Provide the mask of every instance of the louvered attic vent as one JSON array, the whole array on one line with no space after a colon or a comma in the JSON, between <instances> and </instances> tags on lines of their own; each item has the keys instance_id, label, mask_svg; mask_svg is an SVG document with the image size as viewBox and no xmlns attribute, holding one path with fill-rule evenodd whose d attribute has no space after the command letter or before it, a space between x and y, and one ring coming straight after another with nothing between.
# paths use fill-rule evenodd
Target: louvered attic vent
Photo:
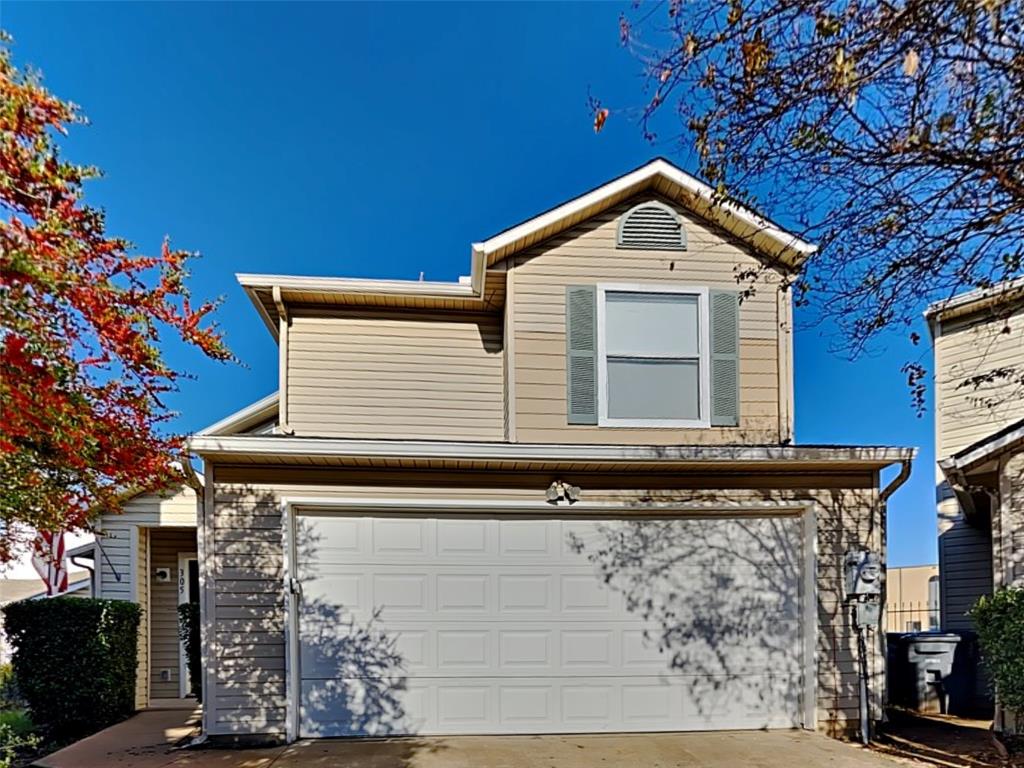
<instances>
[{"instance_id":1,"label":"louvered attic vent","mask_svg":"<svg viewBox=\"0 0 1024 768\"><path fill-rule=\"evenodd\" d=\"M617 246L621 248L655 250L686 250L686 234L679 217L675 211L662 203L651 201L635 206L621 217L618 230Z\"/></svg>"}]
</instances>

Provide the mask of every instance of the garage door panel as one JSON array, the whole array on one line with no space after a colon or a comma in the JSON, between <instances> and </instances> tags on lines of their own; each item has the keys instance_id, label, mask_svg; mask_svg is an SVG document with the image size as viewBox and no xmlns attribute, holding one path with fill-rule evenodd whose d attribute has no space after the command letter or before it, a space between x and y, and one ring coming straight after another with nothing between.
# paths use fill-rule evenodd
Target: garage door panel
<instances>
[{"instance_id":1,"label":"garage door panel","mask_svg":"<svg viewBox=\"0 0 1024 768\"><path fill-rule=\"evenodd\" d=\"M397 555L403 557L435 554L432 540L433 536L433 521L428 519L414 518L383 518L372 520L372 552L374 556L382 556Z\"/></svg>"},{"instance_id":2,"label":"garage door panel","mask_svg":"<svg viewBox=\"0 0 1024 768\"><path fill-rule=\"evenodd\" d=\"M802 666L800 528L798 519L551 520L456 517L433 519L300 516L297 522L307 545L297 561L302 596L299 614L302 735L381 735L397 733L511 733L785 727L800 723Z\"/></svg>"},{"instance_id":3,"label":"garage door panel","mask_svg":"<svg viewBox=\"0 0 1024 768\"><path fill-rule=\"evenodd\" d=\"M328 563L343 561L352 557L365 556L370 553L372 531L370 520L364 518L346 517L299 517L296 522L295 529L297 564L301 569Z\"/></svg>"},{"instance_id":4,"label":"garage door panel","mask_svg":"<svg viewBox=\"0 0 1024 768\"><path fill-rule=\"evenodd\" d=\"M538 558L545 562L558 551L558 527L541 523L535 520L498 521L499 552L503 557L520 558Z\"/></svg>"},{"instance_id":5,"label":"garage door panel","mask_svg":"<svg viewBox=\"0 0 1024 768\"><path fill-rule=\"evenodd\" d=\"M515 615L523 619L531 615L548 617L553 613L557 604L555 598L556 592L555 577L547 573L528 573L505 573L497 577L498 599L498 611L503 614Z\"/></svg>"},{"instance_id":6,"label":"garage door panel","mask_svg":"<svg viewBox=\"0 0 1024 768\"><path fill-rule=\"evenodd\" d=\"M436 550L438 555L447 559L468 558L476 556L493 557L497 550L497 534L483 519L439 519L436 524Z\"/></svg>"}]
</instances>

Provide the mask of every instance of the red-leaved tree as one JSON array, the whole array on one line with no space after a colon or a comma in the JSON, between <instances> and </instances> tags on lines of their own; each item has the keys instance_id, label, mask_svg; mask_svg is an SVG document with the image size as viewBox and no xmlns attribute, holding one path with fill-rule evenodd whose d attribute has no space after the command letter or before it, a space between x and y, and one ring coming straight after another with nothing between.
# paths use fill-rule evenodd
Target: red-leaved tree
<instances>
[{"instance_id":1,"label":"red-leaved tree","mask_svg":"<svg viewBox=\"0 0 1024 768\"><path fill-rule=\"evenodd\" d=\"M162 430L170 415L161 399L183 374L168 367L160 350L160 331L171 331L209 357L222 361L231 358L218 331L207 319L215 303L191 304L185 283L190 254L164 245L159 256L133 255L129 241L106 234L104 213L83 202L83 182L100 175L97 169L62 160L55 140L71 125L84 122L76 106L50 95L36 78L15 68L3 37L0 41L0 254L0 516L0 562L9 559L32 529L54 530L83 528L96 507L116 511L124 491L157 489L180 478L182 439Z\"/></svg>"}]
</instances>

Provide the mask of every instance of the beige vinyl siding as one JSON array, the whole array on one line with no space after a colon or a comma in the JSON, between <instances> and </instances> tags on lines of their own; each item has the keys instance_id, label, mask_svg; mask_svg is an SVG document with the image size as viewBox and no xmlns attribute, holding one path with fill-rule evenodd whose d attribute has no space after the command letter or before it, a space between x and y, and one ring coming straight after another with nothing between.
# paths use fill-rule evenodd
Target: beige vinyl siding
<instances>
[{"instance_id":1,"label":"beige vinyl siding","mask_svg":"<svg viewBox=\"0 0 1024 768\"><path fill-rule=\"evenodd\" d=\"M150 624L150 612L148 607L150 588L148 561L148 530L140 527L137 531L136 542L136 556L132 573L135 586L135 601L141 608L138 641L136 683L136 708L145 708L149 702L148 680L150 665L149 630Z\"/></svg>"},{"instance_id":2,"label":"beige vinyl siding","mask_svg":"<svg viewBox=\"0 0 1024 768\"><path fill-rule=\"evenodd\" d=\"M735 290L748 286L736 283L739 271L757 269L760 265L747 248L677 206L689 238L686 252L625 250L615 248L618 218L643 198L635 198L507 260L509 312L514 313L515 347L513 362L516 436L522 442L641 444L778 443L783 429L788 433L789 411L780 407L780 400L789 396L787 373L780 368L780 346L790 343L787 335L780 334L780 325L788 329L788 304L780 300L776 275L768 270L758 278L754 294L743 299L740 310L740 426L735 428L683 429L644 429L569 425L566 417L565 326L565 286L604 283L648 283Z\"/></svg>"},{"instance_id":3,"label":"beige vinyl siding","mask_svg":"<svg viewBox=\"0 0 1024 768\"><path fill-rule=\"evenodd\" d=\"M422 314L349 310L295 310L288 335L287 376L288 423L295 435L435 439L502 440L504 435L502 326L500 316L453 313Z\"/></svg>"},{"instance_id":4,"label":"beige vinyl siding","mask_svg":"<svg viewBox=\"0 0 1024 768\"><path fill-rule=\"evenodd\" d=\"M106 599L135 600L135 576L132 570L134 559L132 553L132 525L121 524L114 516L105 516L99 526L98 540L103 552L99 557L99 596Z\"/></svg>"},{"instance_id":5,"label":"beige vinyl siding","mask_svg":"<svg viewBox=\"0 0 1024 768\"><path fill-rule=\"evenodd\" d=\"M1024 397L1011 381L1020 378L1020 370L1024 365L1024 305L1019 305L1008 318L997 318L986 312L940 326L935 345L938 458L947 457L1024 417ZM1009 382L1004 378L976 389L972 387L961 387L965 380L1004 368L1016 368L1016 374Z\"/></svg>"},{"instance_id":6,"label":"beige vinyl siding","mask_svg":"<svg viewBox=\"0 0 1024 768\"><path fill-rule=\"evenodd\" d=\"M196 527L197 497L195 490L185 484L178 488L162 493L150 493L137 496L126 503L121 513L114 515L104 515L101 520L101 526L141 525L146 526L175 526Z\"/></svg>"},{"instance_id":7,"label":"beige vinyl siding","mask_svg":"<svg viewBox=\"0 0 1024 768\"><path fill-rule=\"evenodd\" d=\"M478 474L454 479L450 472L351 471L252 467L214 467L213 534L207 545L213 554L212 573L215 669L209 703L213 716L209 726L212 735L251 734L282 736L285 729L285 616L282 571L280 500L285 496L538 501L551 477L543 473ZM884 511L875 511L874 475L836 477L812 476L737 477L734 482L747 487L713 487L706 474L645 476L643 488L637 488L637 474L574 475L589 501L638 501L651 498L667 502L740 505L770 501L815 501L818 505L817 538L817 644L819 728L830 733L849 732L858 719L856 640L841 598L843 553L850 547L883 548ZM880 647L872 646L869 662L876 717L884 680Z\"/></svg>"},{"instance_id":8,"label":"beige vinyl siding","mask_svg":"<svg viewBox=\"0 0 1024 768\"><path fill-rule=\"evenodd\" d=\"M154 574L157 568L168 568L172 578L164 583L151 578L149 594L150 661L150 698L177 698L180 694L180 662L177 609L178 603L178 553L196 554L196 533L194 529L150 529L148 533L150 544L150 575ZM164 670L169 671L169 680L162 679Z\"/></svg>"}]
</instances>

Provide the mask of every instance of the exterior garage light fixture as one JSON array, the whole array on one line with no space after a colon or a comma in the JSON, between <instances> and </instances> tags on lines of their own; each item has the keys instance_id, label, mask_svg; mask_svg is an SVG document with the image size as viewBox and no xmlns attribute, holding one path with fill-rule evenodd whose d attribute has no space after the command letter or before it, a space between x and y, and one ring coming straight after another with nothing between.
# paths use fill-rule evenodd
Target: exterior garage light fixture
<instances>
[{"instance_id":1,"label":"exterior garage light fixture","mask_svg":"<svg viewBox=\"0 0 1024 768\"><path fill-rule=\"evenodd\" d=\"M555 480L549 487L546 492L546 498L549 503L556 505L560 502L566 502L572 504L580 500L581 490L578 486L571 485L560 480Z\"/></svg>"}]
</instances>

